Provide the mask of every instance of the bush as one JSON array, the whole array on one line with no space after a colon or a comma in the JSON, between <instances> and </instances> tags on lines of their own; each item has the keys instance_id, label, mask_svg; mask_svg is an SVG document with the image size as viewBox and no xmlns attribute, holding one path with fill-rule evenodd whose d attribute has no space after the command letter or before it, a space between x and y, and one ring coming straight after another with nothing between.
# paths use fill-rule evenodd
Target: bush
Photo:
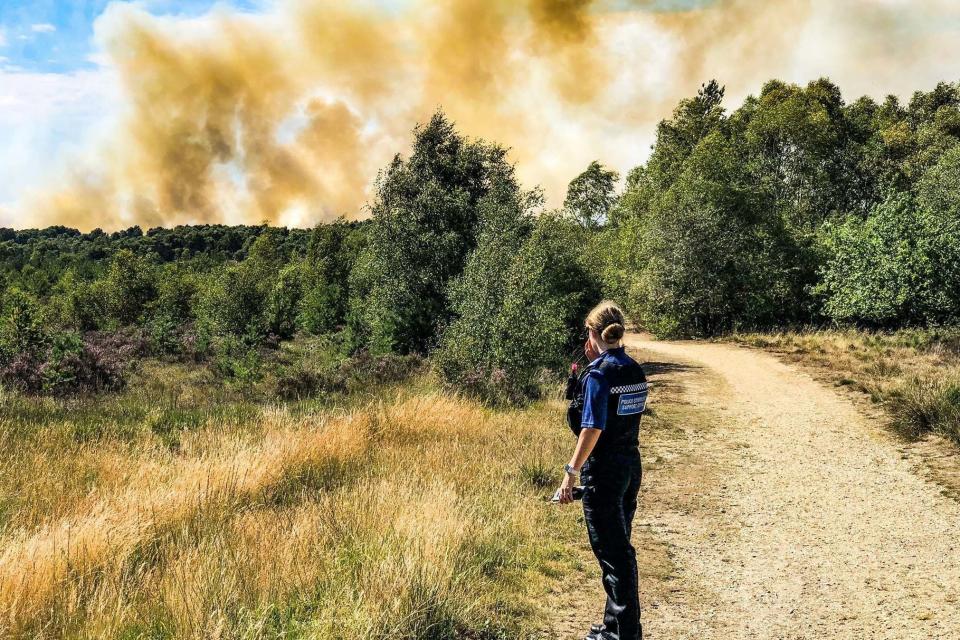
<instances>
[{"instance_id":1,"label":"bush","mask_svg":"<svg viewBox=\"0 0 960 640\"><path fill-rule=\"evenodd\" d=\"M917 376L909 380L893 393L891 398L897 428L907 436L915 438L929 432L935 432L948 437L960 444L960 380Z\"/></svg>"},{"instance_id":2,"label":"bush","mask_svg":"<svg viewBox=\"0 0 960 640\"><path fill-rule=\"evenodd\" d=\"M0 361L9 361L14 358L25 359L41 358L51 343L51 336L48 330L46 313L34 297L18 289L14 289L7 292L3 300L2 317L0 317Z\"/></svg>"},{"instance_id":3,"label":"bush","mask_svg":"<svg viewBox=\"0 0 960 640\"><path fill-rule=\"evenodd\" d=\"M824 309L827 315L837 321L853 321L876 326L888 326L923 319L927 308L928 292L924 285L929 280L928 263L919 245L921 232L912 198L904 194L895 194L871 212L866 221L850 218L840 224L828 226L824 235L829 257L821 272L822 279L818 289L826 298Z\"/></svg>"},{"instance_id":4,"label":"bush","mask_svg":"<svg viewBox=\"0 0 960 640\"><path fill-rule=\"evenodd\" d=\"M119 326L125 326L140 323L149 303L157 296L155 269L147 260L127 249L122 249L115 255L99 290L103 297L103 302L109 318Z\"/></svg>"},{"instance_id":5,"label":"bush","mask_svg":"<svg viewBox=\"0 0 960 640\"><path fill-rule=\"evenodd\" d=\"M168 266L159 274L156 285L157 295L150 306L149 312L151 317L159 317L164 318L172 324L179 326L195 319L195 313L196 299L199 289L200 280L198 274L185 268L174 266Z\"/></svg>"},{"instance_id":6,"label":"bush","mask_svg":"<svg viewBox=\"0 0 960 640\"><path fill-rule=\"evenodd\" d=\"M75 275L73 271L68 271L58 282L53 292L50 302L51 310L61 325L81 331L86 331L100 328L108 320L102 281L90 281L81 279Z\"/></svg>"},{"instance_id":7,"label":"bush","mask_svg":"<svg viewBox=\"0 0 960 640\"><path fill-rule=\"evenodd\" d=\"M213 367L217 374L223 377L241 383L252 382L260 379L263 362L258 348L233 335L226 335L214 341L213 346Z\"/></svg>"},{"instance_id":8,"label":"bush","mask_svg":"<svg viewBox=\"0 0 960 640\"><path fill-rule=\"evenodd\" d=\"M291 264L281 270L278 277L271 290L266 310L267 324L271 333L282 339L290 339L294 334L297 327L297 321L300 304L303 295L301 268L299 264Z\"/></svg>"},{"instance_id":9,"label":"bush","mask_svg":"<svg viewBox=\"0 0 960 640\"><path fill-rule=\"evenodd\" d=\"M477 248L469 260L463 276L453 288L454 310L460 314L446 332L434 357L437 369L447 383L495 405L521 404L539 395L544 378L543 371L560 367L573 345L579 325L589 306L599 295L599 286L588 273L579 257L579 248L584 245L586 232L578 223L548 214L540 215L530 232L529 223L514 202L514 206L492 206Z\"/></svg>"},{"instance_id":10,"label":"bush","mask_svg":"<svg viewBox=\"0 0 960 640\"><path fill-rule=\"evenodd\" d=\"M0 380L6 385L26 393L38 393L43 392L58 395L120 390L125 384L127 372L134 358L144 354L143 342L122 334L105 335L92 333L82 338L79 333L67 331L52 334L45 348L37 351L22 351L7 361L0 371Z\"/></svg>"},{"instance_id":11,"label":"bush","mask_svg":"<svg viewBox=\"0 0 960 640\"><path fill-rule=\"evenodd\" d=\"M201 289L198 306L198 321L206 331L215 336L241 337L251 344L259 343L268 333L268 325L266 313L272 284L262 271L248 261L227 267L220 272L212 275Z\"/></svg>"},{"instance_id":12,"label":"bush","mask_svg":"<svg viewBox=\"0 0 960 640\"><path fill-rule=\"evenodd\" d=\"M737 157L735 145L720 131L715 131L702 139L686 160L678 179L652 203L643 223L643 267L628 307L639 312L645 325L660 335L704 336L745 327L765 326L799 316L805 300L790 268L794 249L777 216L768 212L772 205L751 183L743 168L743 159Z\"/></svg>"},{"instance_id":13,"label":"bush","mask_svg":"<svg viewBox=\"0 0 960 640\"><path fill-rule=\"evenodd\" d=\"M365 244L365 232L355 224L338 220L331 224L319 225L312 231L305 258L301 264L303 296L299 306L298 325L306 331L315 335L334 331L346 322L349 299L349 275Z\"/></svg>"}]
</instances>

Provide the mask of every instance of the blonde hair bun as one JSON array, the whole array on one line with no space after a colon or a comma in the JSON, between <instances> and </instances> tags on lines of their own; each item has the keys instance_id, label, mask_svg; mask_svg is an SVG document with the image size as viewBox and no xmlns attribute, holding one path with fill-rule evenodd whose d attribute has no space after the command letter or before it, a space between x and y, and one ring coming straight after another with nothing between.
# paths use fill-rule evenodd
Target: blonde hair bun
<instances>
[{"instance_id":1,"label":"blonde hair bun","mask_svg":"<svg viewBox=\"0 0 960 640\"><path fill-rule=\"evenodd\" d=\"M604 328L601 333L601 337L605 343L614 343L618 341L623 337L625 330L623 325L619 323L613 323Z\"/></svg>"}]
</instances>

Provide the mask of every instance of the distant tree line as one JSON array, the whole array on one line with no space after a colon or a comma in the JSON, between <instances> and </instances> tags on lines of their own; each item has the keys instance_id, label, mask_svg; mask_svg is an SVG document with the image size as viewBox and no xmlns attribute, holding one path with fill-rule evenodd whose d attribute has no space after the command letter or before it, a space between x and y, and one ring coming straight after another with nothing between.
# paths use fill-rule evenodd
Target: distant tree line
<instances>
[{"instance_id":1,"label":"distant tree line","mask_svg":"<svg viewBox=\"0 0 960 640\"><path fill-rule=\"evenodd\" d=\"M772 80L731 114L722 108L723 87L711 80L660 124L649 161L630 171L620 192L618 175L595 161L571 181L562 209L546 211L539 190L524 190L500 145L462 136L441 112L415 130L411 155L395 158L378 176L367 222L322 224L310 231L266 227L192 226L86 234L60 227L28 231L0 230L0 273L4 286L0 336L0 381L31 391L115 386L117 335L137 336L127 352L212 361L228 376L250 353L302 334L331 334L350 353L428 355L446 383L495 403L516 403L534 397L579 341L579 324L586 309L602 297L620 299L634 319L662 336L708 336L734 330L840 323L876 328L957 323L960 318L960 85L943 83L903 104L891 96L880 104L865 96L847 105L835 85L822 78L803 87Z\"/></svg>"}]
</instances>

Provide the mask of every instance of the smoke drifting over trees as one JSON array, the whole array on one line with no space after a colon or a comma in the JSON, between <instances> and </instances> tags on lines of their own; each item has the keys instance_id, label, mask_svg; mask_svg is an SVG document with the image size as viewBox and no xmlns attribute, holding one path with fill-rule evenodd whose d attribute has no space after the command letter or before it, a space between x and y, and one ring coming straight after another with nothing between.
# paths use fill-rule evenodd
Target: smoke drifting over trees
<instances>
[{"instance_id":1,"label":"smoke drifting over trees","mask_svg":"<svg viewBox=\"0 0 960 640\"><path fill-rule=\"evenodd\" d=\"M851 92L881 93L915 88L919 77L907 67L931 62L958 48L931 28L959 10L944 2L930 2L919 8L896 3L855 2L841 8L816 0L758 3L745 1L455 0L443 3L414 0L386 8L380 3L285 0L265 13L249 14L221 8L198 18L156 17L133 5L110 5L96 25L97 40L125 98L113 128L47 190L24 197L15 216L17 227L63 223L83 229L207 222L271 222L304 226L340 215L362 217L377 170L408 143L405 133L440 107L469 135L499 141L507 147L524 184L542 184L551 202L560 203L567 182L595 157L624 172L646 158L657 121L709 76L724 80L734 100L770 76L804 80L827 73ZM845 61L846 46L875 51L874 59L900 60L894 64L865 64L863 55Z\"/></svg>"}]
</instances>

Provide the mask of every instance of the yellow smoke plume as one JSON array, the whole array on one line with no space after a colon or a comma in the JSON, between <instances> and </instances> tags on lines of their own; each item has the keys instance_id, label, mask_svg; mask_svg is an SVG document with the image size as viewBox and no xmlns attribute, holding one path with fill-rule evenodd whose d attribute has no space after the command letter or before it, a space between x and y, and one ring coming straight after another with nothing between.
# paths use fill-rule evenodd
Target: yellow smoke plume
<instances>
[{"instance_id":1,"label":"yellow smoke plume","mask_svg":"<svg viewBox=\"0 0 960 640\"><path fill-rule=\"evenodd\" d=\"M678 99L694 94L700 83L714 76L728 86L728 97L741 98L771 76L804 81L832 71L819 63L803 65L804 56L825 45L811 30L833 11L839 24L855 24L869 14L880 32L897 28L889 12L866 0L853 1L859 8L841 13L825 0L632 0L410 0L399 6L331 0L286 0L264 13L249 14L221 7L197 19L157 17L134 5L111 4L96 23L97 40L120 85L123 105L111 134L72 166L58 187L35 195L26 202L31 227L57 223L85 229L215 222L307 225L339 215L362 217L376 171L409 146L410 129L441 107L465 133L507 145L526 185L541 184L554 204L562 198L566 183L595 158L624 171L646 158L657 121L668 115ZM834 26L837 38L864 33ZM835 68L839 81L853 66Z\"/></svg>"}]
</instances>

